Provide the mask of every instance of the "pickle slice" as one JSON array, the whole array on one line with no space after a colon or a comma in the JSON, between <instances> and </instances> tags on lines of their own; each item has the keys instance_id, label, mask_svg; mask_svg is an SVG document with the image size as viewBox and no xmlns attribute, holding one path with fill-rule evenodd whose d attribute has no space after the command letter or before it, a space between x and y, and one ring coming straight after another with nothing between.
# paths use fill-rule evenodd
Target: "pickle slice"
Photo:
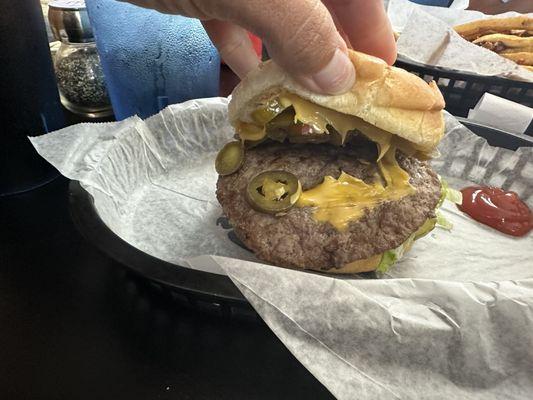
<instances>
[{"instance_id":1,"label":"pickle slice","mask_svg":"<svg viewBox=\"0 0 533 400\"><path fill-rule=\"evenodd\" d=\"M267 132L269 128L286 128L290 126L295 124L295 114L294 109L291 107L286 109L280 113L274 118L268 122L267 127Z\"/></svg>"},{"instance_id":2,"label":"pickle slice","mask_svg":"<svg viewBox=\"0 0 533 400\"><path fill-rule=\"evenodd\" d=\"M266 125L267 136L271 139L282 143L286 139L290 129L295 124L294 119L294 110L290 107L279 114Z\"/></svg>"},{"instance_id":3,"label":"pickle slice","mask_svg":"<svg viewBox=\"0 0 533 400\"><path fill-rule=\"evenodd\" d=\"M219 152L216 158L215 162L215 166L216 172L220 175L224 176L229 175L234 173L240 169L244 162L244 147L241 141L234 141L226 144Z\"/></svg>"},{"instance_id":4,"label":"pickle slice","mask_svg":"<svg viewBox=\"0 0 533 400\"><path fill-rule=\"evenodd\" d=\"M286 171L277 170L275 171L267 171L259 174L250 180L247 186L246 193L246 197L249 203L256 211L273 214L284 212L292 208L300 196L302 191L301 185L296 176Z\"/></svg>"},{"instance_id":5,"label":"pickle slice","mask_svg":"<svg viewBox=\"0 0 533 400\"><path fill-rule=\"evenodd\" d=\"M264 108L259 108L252 112L252 117L254 121L262 125L264 125L273 119L284 110L284 107L275 99L269 102Z\"/></svg>"}]
</instances>

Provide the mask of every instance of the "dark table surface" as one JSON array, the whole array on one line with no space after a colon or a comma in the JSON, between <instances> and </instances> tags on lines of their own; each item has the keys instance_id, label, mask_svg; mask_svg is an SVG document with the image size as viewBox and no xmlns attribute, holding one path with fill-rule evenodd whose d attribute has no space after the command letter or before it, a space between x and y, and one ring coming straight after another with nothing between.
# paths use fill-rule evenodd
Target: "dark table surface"
<instances>
[{"instance_id":1,"label":"dark table surface","mask_svg":"<svg viewBox=\"0 0 533 400\"><path fill-rule=\"evenodd\" d=\"M313 399L332 398L329 393L288 351L264 323L224 319L180 308L148 288L141 279L131 275L126 269L99 252L78 233L70 220L68 206L68 180L59 177L54 182L25 194L0 199L0 399L297 399L304 398Z\"/></svg>"},{"instance_id":2,"label":"dark table surface","mask_svg":"<svg viewBox=\"0 0 533 400\"><path fill-rule=\"evenodd\" d=\"M290 353L263 322L226 319L180 307L122 266L100 252L78 233L70 218L68 206L68 180L60 177L45 186L20 195L0 198L0 400L79 399L181 399L331 399L331 395ZM221 95L228 95L239 80L224 66L221 72ZM80 122L75 118L69 118L69 123Z\"/></svg>"}]
</instances>

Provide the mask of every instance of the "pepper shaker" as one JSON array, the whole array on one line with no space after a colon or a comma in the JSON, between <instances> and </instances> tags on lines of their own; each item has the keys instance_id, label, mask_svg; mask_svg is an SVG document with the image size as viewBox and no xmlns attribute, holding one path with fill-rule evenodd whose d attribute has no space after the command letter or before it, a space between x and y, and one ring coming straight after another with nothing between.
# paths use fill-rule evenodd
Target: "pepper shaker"
<instances>
[{"instance_id":1,"label":"pepper shaker","mask_svg":"<svg viewBox=\"0 0 533 400\"><path fill-rule=\"evenodd\" d=\"M105 82L104 76L84 0L55 0L50 3L48 16L51 28L55 38L62 42L55 56L54 65L61 102L71 112L88 117L98 118L112 115L112 109Z\"/></svg>"}]
</instances>

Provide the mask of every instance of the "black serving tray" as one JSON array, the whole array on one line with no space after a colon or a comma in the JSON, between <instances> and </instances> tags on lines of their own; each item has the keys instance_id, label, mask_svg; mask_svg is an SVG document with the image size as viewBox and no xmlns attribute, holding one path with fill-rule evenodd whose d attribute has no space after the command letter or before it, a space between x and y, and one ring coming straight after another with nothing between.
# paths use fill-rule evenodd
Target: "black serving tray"
<instances>
[{"instance_id":1,"label":"black serving tray","mask_svg":"<svg viewBox=\"0 0 533 400\"><path fill-rule=\"evenodd\" d=\"M83 188L78 181L72 180L69 185L69 201L71 218L81 234L103 252L135 274L149 281L153 289L164 292L181 305L228 317L240 317L248 319L257 317L254 310L234 284L227 276L195 270L170 263L152 256L138 249L122 239L111 230L102 220L95 209L92 196Z\"/></svg>"},{"instance_id":2,"label":"black serving tray","mask_svg":"<svg viewBox=\"0 0 533 400\"><path fill-rule=\"evenodd\" d=\"M477 75L476 74L423 64L405 58L399 57L396 62L395 66L402 68L418 76L428 82L432 80L436 82L445 99L447 111L456 116L466 117L470 109L474 108L477 103L486 92L496 95L529 107L533 107L533 83L519 81L498 77ZM533 126L530 125L525 134L533 135Z\"/></svg>"},{"instance_id":3,"label":"black serving tray","mask_svg":"<svg viewBox=\"0 0 533 400\"><path fill-rule=\"evenodd\" d=\"M76 227L89 241L93 243L102 251L140 277L145 278L153 289L168 296L181 305L225 317L235 317L241 319L258 319L257 315L251 306L230 279L226 276L195 270L166 262L141 251L120 238L103 222L95 209L92 196L82 188L78 181L71 181L69 188L69 200L71 217ZM515 135L492 128L469 122L459 118L461 122L472 131L478 135L485 138L491 145L515 150L519 147L533 147L533 138Z\"/></svg>"}]
</instances>

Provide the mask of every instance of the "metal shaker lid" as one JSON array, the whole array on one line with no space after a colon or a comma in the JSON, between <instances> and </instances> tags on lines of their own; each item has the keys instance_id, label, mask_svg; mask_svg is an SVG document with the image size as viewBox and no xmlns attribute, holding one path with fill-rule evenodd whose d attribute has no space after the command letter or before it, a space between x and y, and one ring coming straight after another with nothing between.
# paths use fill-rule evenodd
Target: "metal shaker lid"
<instances>
[{"instance_id":1,"label":"metal shaker lid","mask_svg":"<svg viewBox=\"0 0 533 400\"><path fill-rule=\"evenodd\" d=\"M51 29L56 39L68 43L81 43L94 42L94 38L92 28L90 24L84 0L54 0L49 3L48 17Z\"/></svg>"}]
</instances>

